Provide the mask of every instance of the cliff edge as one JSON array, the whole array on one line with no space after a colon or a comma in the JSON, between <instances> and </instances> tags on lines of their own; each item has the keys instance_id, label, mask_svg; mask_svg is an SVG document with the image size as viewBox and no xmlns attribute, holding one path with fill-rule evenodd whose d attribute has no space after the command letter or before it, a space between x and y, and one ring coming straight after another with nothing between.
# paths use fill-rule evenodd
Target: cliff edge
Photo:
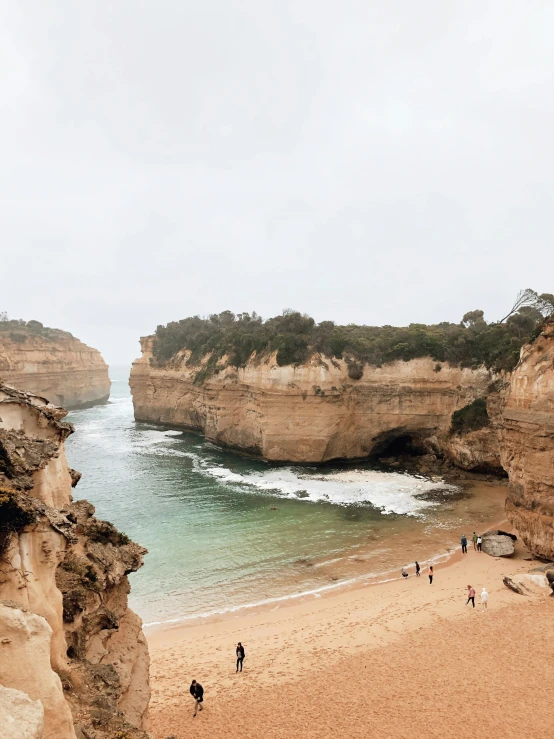
<instances>
[{"instance_id":1,"label":"cliff edge","mask_svg":"<svg viewBox=\"0 0 554 739\"><path fill-rule=\"evenodd\" d=\"M503 465L509 475L510 483L506 505L508 518L518 531L526 544L535 555L550 560L554 560L554 320L549 320L537 338L522 349L521 358L511 377L509 393L503 414L501 452Z\"/></svg>"},{"instance_id":2,"label":"cliff edge","mask_svg":"<svg viewBox=\"0 0 554 739\"><path fill-rule=\"evenodd\" d=\"M107 366L99 351L86 345L67 332L46 328L36 321L0 321L0 380L16 388L42 396L55 405L73 409L107 402L110 392L110 383Z\"/></svg>"},{"instance_id":3,"label":"cliff edge","mask_svg":"<svg viewBox=\"0 0 554 739\"><path fill-rule=\"evenodd\" d=\"M469 369L436 362L429 357L388 363L380 367L365 365L361 379L352 379L349 362L314 353L303 364L279 366L274 354L250 361L241 369L227 365L224 358L217 371L200 383L196 380L203 366L190 363L190 351L179 352L167 366L157 367L152 360L152 336L141 338L142 357L133 363L130 382L136 420L159 423L201 432L210 441L271 460L304 463L321 463L331 460L386 456L404 451L437 452L446 454L454 460L466 460L460 466L470 469L500 468L496 428L492 426L482 431L479 440L482 450L470 439L450 436L451 417L454 412L487 395L496 375L484 367Z\"/></svg>"},{"instance_id":4,"label":"cliff edge","mask_svg":"<svg viewBox=\"0 0 554 739\"><path fill-rule=\"evenodd\" d=\"M106 739L118 736L134 739L147 739L149 691L148 675L149 657L139 618L127 606L128 574L140 568L145 551L108 523L94 518L94 508L85 501L73 502L71 491L81 476L67 465L63 443L74 427L62 420L67 413L32 393L23 393L0 383L0 686L9 690L3 692L0 721L18 715L19 706L29 700L36 714L35 735L47 739Z\"/></svg>"}]
</instances>

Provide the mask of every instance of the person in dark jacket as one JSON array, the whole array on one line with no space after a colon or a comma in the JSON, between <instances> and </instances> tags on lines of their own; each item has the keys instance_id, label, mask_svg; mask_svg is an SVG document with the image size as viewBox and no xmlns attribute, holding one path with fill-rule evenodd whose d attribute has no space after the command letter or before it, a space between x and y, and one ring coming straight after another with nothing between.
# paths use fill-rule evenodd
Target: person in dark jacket
<instances>
[{"instance_id":1,"label":"person in dark jacket","mask_svg":"<svg viewBox=\"0 0 554 739\"><path fill-rule=\"evenodd\" d=\"M236 648L236 655L237 659L236 664L236 672L238 672L240 665L240 670L242 673L243 661L245 656L245 652L244 648L239 641Z\"/></svg>"},{"instance_id":2,"label":"person in dark jacket","mask_svg":"<svg viewBox=\"0 0 554 739\"><path fill-rule=\"evenodd\" d=\"M200 683L193 679L190 688L190 693L195 701L195 707L193 717L196 717L198 710L203 710L203 706L202 706L204 690Z\"/></svg>"},{"instance_id":3,"label":"person in dark jacket","mask_svg":"<svg viewBox=\"0 0 554 739\"><path fill-rule=\"evenodd\" d=\"M416 576L419 577L420 575L421 568L418 562L416 560L415 564L416 570Z\"/></svg>"},{"instance_id":4,"label":"person in dark jacket","mask_svg":"<svg viewBox=\"0 0 554 739\"><path fill-rule=\"evenodd\" d=\"M464 533L461 538L462 553L465 554L467 553L467 539Z\"/></svg>"}]
</instances>

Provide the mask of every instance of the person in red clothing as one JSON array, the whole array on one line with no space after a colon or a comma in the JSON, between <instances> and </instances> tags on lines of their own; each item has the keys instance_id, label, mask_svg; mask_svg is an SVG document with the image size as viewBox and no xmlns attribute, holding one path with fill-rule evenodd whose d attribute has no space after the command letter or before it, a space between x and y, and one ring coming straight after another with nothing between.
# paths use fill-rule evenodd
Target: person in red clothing
<instances>
[{"instance_id":1,"label":"person in red clothing","mask_svg":"<svg viewBox=\"0 0 554 739\"><path fill-rule=\"evenodd\" d=\"M475 607L475 598L476 592L474 588L470 585L467 586L468 594L468 598L466 602L466 606L471 600L474 609Z\"/></svg>"}]
</instances>

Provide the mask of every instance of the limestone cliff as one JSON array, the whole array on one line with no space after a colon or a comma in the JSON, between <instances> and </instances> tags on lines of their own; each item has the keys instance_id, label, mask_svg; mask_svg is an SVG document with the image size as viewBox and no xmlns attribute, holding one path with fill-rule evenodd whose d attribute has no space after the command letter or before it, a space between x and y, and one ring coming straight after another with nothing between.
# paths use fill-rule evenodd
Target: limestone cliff
<instances>
[{"instance_id":1,"label":"limestone cliff","mask_svg":"<svg viewBox=\"0 0 554 739\"><path fill-rule=\"evenodd\" d=\"M541 557L554 560L554 320L550 320L536 339L523 348L520 361L511 376L510 389L503 415L502 444L502 462L511 479L506 506L508 517L532 552Z\"/></svg>"},{"instance_id":2,"label":"limestone cliff","mask_svg":"<svg viewBox=\"0 0 554 739\"><path fill-rule=\"evenodd\" d=\"M70 409L88 406L108 401L110 392L110 383L107 365L98 351L86 345L67 332L50 329L30 329L22 323L14 328L6 329L7 324L0 324L0 380L7 384L22 390L35 393L55 404Z\"/></svg>"},{"instance_id":3,"label":"limestone cliff","mask_svg":"<svg viewBox=\"0 0 554 739\"><path fill-rule=\"evenodd\" d=\"M365 365L361 379L351 379L347 362L315 353L302 365L279 366L273 355L249 361L244 368L237 369L220 362L219 371L198 383L199 366L187 366L188 351L179 352L166 366L158 367L152 360L152 336L141 339L142 357L133 363L130 380L136 419L200 431L211 441L273 460L316 463L339 459L352 459L384 455L410 446L460 458L465 454L465 468L499 468L497 428L494 424L475 437L454 440L449 435L452 413L477 398L487 396L491 385L497 378L486 368L466 369L424 358L393 362L380 367Z\"/></svg>"},{"instance_id":4,"label":"limestone cliff","mask_svg":"<svg viewBox=\"0 0 554 739\"><path fill-rule=\"evenodd\" d=\"M64 452L64 441L74 428L62 420L66 411L48 404L45 399L0 384L0 686L14 690L4 698L5 716L17 715L17 704L27 696L30 701L41 703L44 714L44 735L46 739L107 739L117 735L137 739L146 739L148 718L148 653L138 617L127 608L128 574L141 566L144 550L107 523L94 518L94 508L85 501L73 502L71 490L81 476L68 468Z\"/></svg>"}]
</instances>

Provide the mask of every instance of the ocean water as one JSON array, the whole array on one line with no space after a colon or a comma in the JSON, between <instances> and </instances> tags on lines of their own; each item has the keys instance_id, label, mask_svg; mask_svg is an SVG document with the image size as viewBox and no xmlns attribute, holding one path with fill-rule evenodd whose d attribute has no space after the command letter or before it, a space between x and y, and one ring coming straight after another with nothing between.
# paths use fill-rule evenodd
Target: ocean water
<instances>
[{"instance_id":1,"label":"ocean water","mask_svg":"<svg viewBox=\"0 0 554 739\"><path fill-rule=\"evenodd\" d=\"M501 512L501 495L494 488L469 494L438 479L426 479L396 472L388 473L361 466L292 467L269 464L223 451L196 435L135 422L128 384L128 368L112 370L112 394L109 404L68 414L77 431L67 441L68 464L83 473L74 498L86 498L96 506L96 515L111 522L149 550L143 569L131 576L131 604L147 624L183 621L266 603L279 604L287 598L312 597L356 580L392 576L402 564L442 556L454 546L461 526L473 527Z\"/></svg>"}]
</instances>

